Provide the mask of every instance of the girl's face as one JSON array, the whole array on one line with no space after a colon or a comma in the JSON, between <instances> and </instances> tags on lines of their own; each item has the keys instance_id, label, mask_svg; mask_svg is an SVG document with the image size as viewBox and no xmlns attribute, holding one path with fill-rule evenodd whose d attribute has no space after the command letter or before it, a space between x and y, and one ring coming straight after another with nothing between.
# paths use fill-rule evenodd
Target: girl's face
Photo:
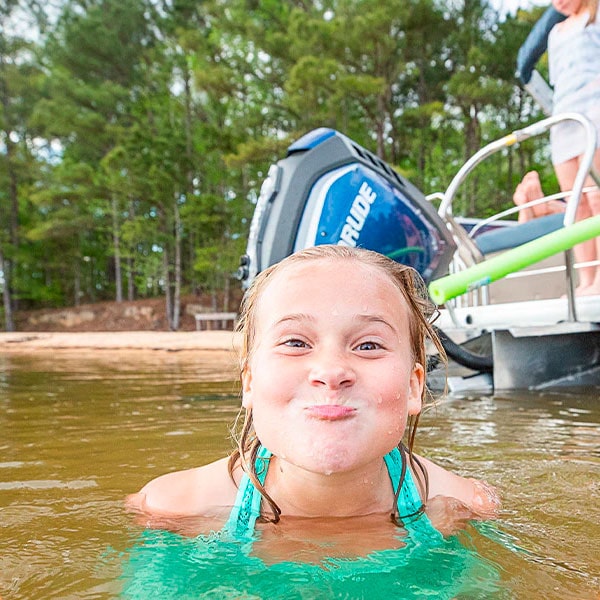
<instances>
[{"instance_id":1,"label":"girl's face","mask_svg":"<svg viewBox=\"0 0 600 600\"><path fill-rule=\"evenodd\" d=\"M311 472L327 474L352 471L381 458L400 442L409 416L420 413L424 374L423 366L413 363L410 341L408 307L402 295L384 272L366 266L357 261L323 259L293 264L273 276L260 297L256 311L255 345L247 368L243 374L243 406L252 408L255 429L261 442L280 459Z\"/></svg>"},{"instance_id":2,"label":"girl's face","mask_svg":"<svg viewBox=\"0 0 600 600\"><path fill-rule=\"evenodd\" d=\"M552 4L556 10L566 16L576 15L585 7L585 3L581 0L553 0Z\"/></svg>"}]
</instances>

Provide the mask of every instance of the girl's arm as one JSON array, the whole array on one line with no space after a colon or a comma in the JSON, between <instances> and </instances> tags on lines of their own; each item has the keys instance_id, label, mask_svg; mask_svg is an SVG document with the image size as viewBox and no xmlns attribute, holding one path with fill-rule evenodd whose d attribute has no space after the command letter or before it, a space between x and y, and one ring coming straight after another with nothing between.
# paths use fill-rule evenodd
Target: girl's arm
<instances>
[{"instance_id":1,"label":"girl's arm","mask_svg":"<svg viewBox=\"0 0 600 600\"><path fill-rule=\"evenodd\" d=\"M210 515L224 506L233 506L237 490L235 483L231 480L227 468L228 459L224 458L205 466L174 472L159 476L148 483L138 492L126 497L126 506L131 510L149 515L162 515L195 516Z\"/></svg>"},{"instance_id":2,"label":"girl's arm","mask_svg":"<svg viewBox=\"0 0 600 600\"><path fill-rule=\"evenodd\" d=\"M481 518L492 518L497 516L500 506L500 498L496 489L492 486L483 481L472 478L465 478L448 471L425 458L418 457L428 472L429 480L429 491L428 500L440 496L452 498L458 500L477 516Z\"/></svg>"}]
</instances>

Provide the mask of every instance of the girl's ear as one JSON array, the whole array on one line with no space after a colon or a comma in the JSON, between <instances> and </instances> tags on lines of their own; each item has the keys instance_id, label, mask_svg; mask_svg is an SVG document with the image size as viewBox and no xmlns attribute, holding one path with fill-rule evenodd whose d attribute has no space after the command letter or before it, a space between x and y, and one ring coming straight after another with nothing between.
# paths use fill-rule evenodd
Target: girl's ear
<instances>
[{"instance_id":1,"label":"girl's ear","mask_svg":"<svg viewBox=\"0 0 600 600\"><path fill-rule=\"evenodd\" d=\"M242 389L242 406L247 409L252 408L252 376L250 367L246 366L243 370L241 375Z\"/></svg>"},{"instance_id":2,"label":"girl's ear","mask_svg":"<svg viewBox=\"0 0 600 600\"><path fill-rule=\"evenodd\" d=\"M409 415L417 415L421 412L422 406L422 397L425 381L425 368L419 363L415 363L410 377L408 398L407 403L407 410Z\"/></svg>"}]
</instances>

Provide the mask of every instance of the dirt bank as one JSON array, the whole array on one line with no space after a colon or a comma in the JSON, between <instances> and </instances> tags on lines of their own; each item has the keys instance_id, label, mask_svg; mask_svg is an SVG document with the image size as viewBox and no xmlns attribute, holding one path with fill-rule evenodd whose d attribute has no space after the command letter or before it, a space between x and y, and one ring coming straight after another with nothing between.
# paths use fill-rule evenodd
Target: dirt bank
<instances>
[{"instance_id":1,"label":"dirt bank","mask_svg":"<svg viewBox=\"0 0 600 600\"><path fill-rule=\"evenodd\" d=\"M137 331L170 331L166 316L164 297L131 301L118 302L104 302L57 309L44 309L32 311L16 311L15 318L17 332L78 332ZM195 331L194 312L216 312L208 300L194 296L182 298L179 331ZM240 302L230 302L227 312L237 310ZM223 311L222 304L216 310Z\"/></svg>"},{"instance_id":2,"label":"dirt bank","mask_svg":"<svg viewBox=\"0 0 600 600\"><path fill-rule=\"evenodd\" d=\"M153 331L121 331L95 332L36 332L0 333L0 353L27 353L45 351L125 350L165 352L192 352L202 350L219 350L234 353L238 346L238 338L232 331L169 332Z\"/></svg>"},{"instance_id":3,"label":"dirt bank","mask_svg":"<svg viewBox=\"0 0 600 600\"><path fill-rule=\"evenodd\" d=\"M104 302L67 308L17 312L17 333L0 333L0 353L25 353L46 351L69 352L81 352L87 350L178 352L192 352L202 350L220 350L233 353L238 343L234 332L226 330L197 331L193 313L211 311L210 304L197 297L192 296L182 299L180 330L176 332L169 331L165 311L165 298L145 299L127 302Z\"/></svg>"}]
</instances>

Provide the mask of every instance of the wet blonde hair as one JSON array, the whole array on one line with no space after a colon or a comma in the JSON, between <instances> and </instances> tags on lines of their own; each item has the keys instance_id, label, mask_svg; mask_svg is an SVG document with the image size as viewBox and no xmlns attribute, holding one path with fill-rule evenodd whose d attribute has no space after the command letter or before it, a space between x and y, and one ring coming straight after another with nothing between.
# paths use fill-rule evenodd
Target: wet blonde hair
<instances>
[{"instance_id":1,"label":"wet blonde hair","mask_svg":"<svg viewBox=\"0 0 600 600\"><path fill-rule=\"evenodd\" d=\"M321 245L299 251L261 272L254 280L246 292L242 301L237 329L242 336L240 356L240 366L242 374L247 369L255 346L256 336L256 314L262 296L275 275L285 271L290 265L327 260L334 261L352 261L381 271L400 292L408 307L410 342L413 364L420 363L425 370L427 365L426 343L429 339L445 362L446 356L432 323L438 311L429 298L425 284L419 274L412 268L398 263L379 253L363 249L332 245ZM229 471L232 478L235 467L239 464L268 503L273 513L272 522L277 522L281 513L280 509L261 484L256 473L256 459L261 444L254 429L251 409L241 409L238 421L244 421L234 434L238 445L229 458ZM428 493L428 483L427 472L413 454L414 441L419 418L419 414L409 417L405 435L407 443L400 442L399 449L402 454L406 454L420 486L422 495L426 500ZM398 516L397 497L402 486L403 471L391 518L397 523L407 515ZM423 407L431 397L428 389L424 385L421 399Z\"/></svg>"},{"instance_id":2,"label":"wet blonde hair","mask_svg":"<svg viewBox=\"0 0 600 600\"><path fill-rule=\"evenodd\" d=\"M598 7L598 0L582 0L581 9L588 10L590 16L589 19L588 25L595 23Z\"/></svg>"}]
</instances>

